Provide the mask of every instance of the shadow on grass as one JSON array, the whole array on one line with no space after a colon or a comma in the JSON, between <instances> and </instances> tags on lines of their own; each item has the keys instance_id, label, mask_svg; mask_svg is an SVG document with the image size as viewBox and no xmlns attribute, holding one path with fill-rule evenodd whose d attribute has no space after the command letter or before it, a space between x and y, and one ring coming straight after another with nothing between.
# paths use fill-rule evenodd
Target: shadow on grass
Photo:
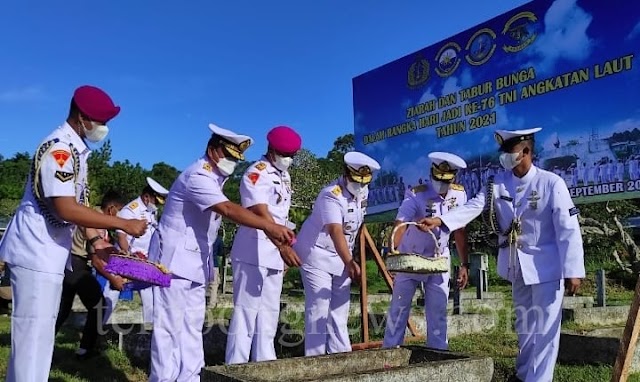
<instances>
[{"instance_id":1,"label":"shadow on grass","mask_svg":"<svg viewBox=\"0 0 640 382\"><path fill-rule=\"evenodd\" d=\"M118 354L117 350L107 348L99 354L88 359L82 360L77 359L75 352L79 344L80 337L78 331L71 328L63 328L56 338L56 345L54 349L54 353L51 370L52 375L48 381L68 381L68 378L55 375L56 374L65 374L80 379L90 381L128 381L129 379L122 366L128 363L125 356Z\"/></svg>"}]
</instances>

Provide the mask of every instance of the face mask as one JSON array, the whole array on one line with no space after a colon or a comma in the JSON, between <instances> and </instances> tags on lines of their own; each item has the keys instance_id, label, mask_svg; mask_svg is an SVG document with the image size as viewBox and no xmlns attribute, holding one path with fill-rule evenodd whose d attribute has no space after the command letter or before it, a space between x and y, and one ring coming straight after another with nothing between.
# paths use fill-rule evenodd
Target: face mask
<instances>
[{"instance_id":1,"label":"face mask","mask_svg":"<svg viewBox=\"0 0 640 382\"><path fill-rule=\"evenodd\" d=\"M223 157L223 158L219 159L219 160L216 165L220 173L224 176L230 176L235 170L237 163L237 162L228 159Z\"/></svg>"},{"instance_id":2,"label":"face mask","mask_svg":"<svg viewBox=\"0 0 640 382\"><path fill-rule=\"evenodd\" d=\"M433 187L438 194L443 194L447 193L449 188L449 184L444 182L438 181L434 179L431 179L431 183Z\"/></svg>"},{"instance_id":3,"label":"face mask","mask_svg":"<svg viewBox=\"0 0 640 382\"><path fill-rule=\"evenodd\" d=\"M357 197L361 197L367 194L368 192L368 185L366 185L359 183L355 182L347 181L346 186L347 190L354 196Z\"/></svg>"},{"instance_id":4,"label":"face mask","mask_svg":"<svg viewBox=\"0 0 640 382\"><path fill-rule=\"evenodd\" d=\"M96 143L102 141L107 135L109 130L107 126L102 124L97 123L92 121L91 123L92 129L88 130L83 123L83 127L86 139L91 142Z\"/></svg>"},{"instance_id":5,"label":"face mask","mask_svg":"<svg viewBox=\"0 0 640 382\"><path fill-rule=\"evenodd\" d=\"M519 165L523 158L517 159L520 154L520 152L515 152L517 153L502 153L499 158L501 164L503 168L507 170L511 170L517 166Z\"/></svg>"},{"instance_id":6,"label":"face mask","mask_svg":"<svg viewBox=\"0 0 640 382\"><path fill-rule=\"evenodd\" d=\"M148 211L152 213L152 214L157 212L158 208L157 207L154 203L148 203L147 208Z\"/></svg>"},{"instance_id":7,"label":"face mask","mask_svg":"<svg viewBox=\"0 0 640 382\"><path fill-rule=\"evenodd\" d=\"M283 157L276 154L274 154L274 159L273 164L278 170L283 171L283 172L288 170L293 161L293 157Z\"/></svg>"}]
</instances>

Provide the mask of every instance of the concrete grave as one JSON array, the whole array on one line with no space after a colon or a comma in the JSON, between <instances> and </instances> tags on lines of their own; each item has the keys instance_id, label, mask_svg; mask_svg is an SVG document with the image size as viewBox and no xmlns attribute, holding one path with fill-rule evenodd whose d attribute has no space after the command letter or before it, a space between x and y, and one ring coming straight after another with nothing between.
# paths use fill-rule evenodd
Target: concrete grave
<instances>
[{"instance_id":1,"label":"concrete grave","mask_svg":"<svg viewBox=\"0 0 640 382\"><path fill-rule=\"evenodd\" d=\"M416 346L408 346L391 349L374 349L312 357L301 357L245 364L216 366L203 369L201 376L202 382L259 382L284 381L291 382L316 381L353 382L357 381L420 382L424 381L437 382L491 382L494 367L492 359L487 357L473 357L455 353L433 350Z\"/></svg>"},{"instance_id":2,"label":"concrete grave","mask_svg":"<svg viewBox=\"0 0 640 382\"><path fill-rule=\"evenodd\" d=\"M560 345L558 358L558 362L566 364L574 364L578 365L587 364L598 364L613 365L615 361L624 329L622 326L618 328L604 328L587 331L562 331L560 339ZM640 372L640 353L637 349L631 362L630 373Z\"/></svg>"}]
</instances>

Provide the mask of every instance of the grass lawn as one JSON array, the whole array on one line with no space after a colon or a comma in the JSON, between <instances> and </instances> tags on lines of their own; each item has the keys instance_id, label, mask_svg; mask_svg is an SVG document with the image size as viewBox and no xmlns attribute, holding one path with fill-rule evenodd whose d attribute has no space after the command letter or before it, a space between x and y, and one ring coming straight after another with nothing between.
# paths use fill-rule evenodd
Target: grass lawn
<instances>
[{"instance_id":1,"label":"grass lawn","mask_svg":"<svg viewBox=\"0 0 640 382\"><path fill-rule=\"evenodd\" d=\"M57 338L50 378L51 381L147 381L147 373L148 365L132 363L126 356L117 350L117 343L105 341L103 356L81 362L75 360L74 353L78 345L80 335L79 331L71 328L64 328ZM513 372L517 350L517 341L510 318L506 314L510 308L510 286L496 282L490 285L490 291L503 293L505 297L505 309L499 313L499 321L495 328L484 333L459 336L450 339L450 347L452 351L473 355L493 357L495 365L494 382L503 382ZM554 382L563 382L606 381L610 380L612 367L607 365L557 365ZM0 317L0 379L4 379L9 355L10 343L10 317ZM607 287L607 301L610 305L629 304L633 296L633 291L622 285L610 282ZM371 293L387 291L388 288L378 273L375 264L367 263L367 271ZM303 322L299 314L290 314L282 317L293 331L299 333L303 331ZM584 283L580 295L595 296L595 284L592 273ZM281 357L299 356L301 349L285 348L277 345L277 350ZM287 276L288 287L301 287L298 274L292 269ZM358 318L352 318L348 324L356 332L351 342L360 342L358 331L359 322ZM231 317L231 309L221 308L212 312L214 317L227 318ZM372 341L382 339L382 331L370 327ZM640 382L640 375L633 375L627 380ZM380 304L378 311L386 312L386 304ZM565 329L581 329L572 324L567 324ZM121 301L123 305L132 303Z\"/></svg>"}]
</instances>

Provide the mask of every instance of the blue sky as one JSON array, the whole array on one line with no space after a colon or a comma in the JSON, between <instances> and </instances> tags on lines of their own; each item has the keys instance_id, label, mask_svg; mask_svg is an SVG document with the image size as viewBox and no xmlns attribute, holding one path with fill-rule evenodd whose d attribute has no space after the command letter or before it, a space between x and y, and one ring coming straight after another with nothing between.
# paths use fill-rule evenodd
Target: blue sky
<instances>
[{"instance_id":1,"label":"blue sky","mask_svg":"<svg viewBox=\"0 0 640 382\"><path fill-rule=\"evenodd\" d=\"M451 36L527 2L496 0L481 2L460 1L430 2L416 0L394 1L334 0L320 1L211 1L121 0L97 2L76 0L54 1L6 0L0 4L0 44L2 55L0 62L0 153L6 157L22 151L32 152L43 137L64 121L72 92L78 85L91 84L104 88L122 108L121 114L110 123L114 159L138 162L146 168L161 160L182 169L201 154L209 134L207 127L209 122L252 136L257 142L247 153L249 159L256 159L264 152L266 131L277 124L289 124L303 135L303 146L322 156L331 149L334 138L354 131L352 78Z\"/></svg>"},{"instance_id":2,"label":"blue sky","mask_svg":"<svg viewBox=\"0 0 640 382\"><path fill-rule=\"evenodd\" d=\"M597 130L601 138L609 138L612 133L640 128L640 108L638 101L640 89L640 8L627 2L624 6L612 7L598 0L558 0L525 5L519 10L500 15L486 23L436 41L380 68L356 78L356 93L357 137L406 122L406 107L492 80L495 89L496 78L530 67L535 68L535 77L528 84L583 68L590 68L590 80L577 85L502 106L496 106L497 121L495 125L471 131L438 139L435 127L426 128L366 145L358 144L358 148L373 156L388 170L394 169L411 182L423 176L428 165L427 153L431 151L447 151L455 153L468 160L483 155L486 164L487 153L495 155L497 147L493 138L494 129L523 129L540 126L544 129L537 136L537 140L545 151L539 154L568 155L553 149L553 144L558 138L563 145L571 139L585 143L593 130ZM437 53L450 42L456 42L464 48L478 30L487 26L498 33L496 50L486 63L475 67L467 63L462 52L459 67L448 76L440 78L435 72ZM530 28L538 33L532 44L517 53L506 53L502 48L503 41L509 41L500 32L512 17L520 11L534 11L539 22ZM415 90L407 88L407 69L416 60L417 52L431 61L431 77L422 88ZM595 65L602 67L605 62L629 54L634 54L632 69L607 77L595 79ZM599 160L603 153L599 152L583 153L584 159L592 161Z\"/></svg>"}]
</instances>

